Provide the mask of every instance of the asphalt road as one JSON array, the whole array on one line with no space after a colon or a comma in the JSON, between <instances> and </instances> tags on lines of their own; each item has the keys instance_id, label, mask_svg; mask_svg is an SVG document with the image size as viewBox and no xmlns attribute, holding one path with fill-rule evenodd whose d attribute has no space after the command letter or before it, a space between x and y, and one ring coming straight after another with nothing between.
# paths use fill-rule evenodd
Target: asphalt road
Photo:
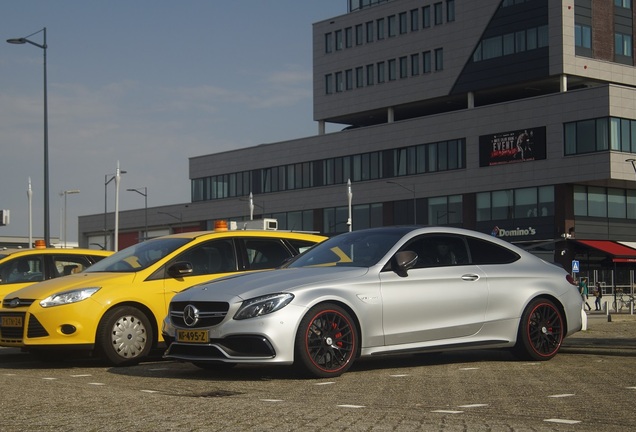
<instances>
[{"instance_id":1,"label":"asphalt road","mask_svg":"<svg viewBox=\"0 0 636 432\"><path fill-rule=\"evenodd\" d=\"M627 431L636 428L636 320L631 317L614 315L610 323L603 314L590 317L587 331L578 333L566 340L560 354L549 362L524 362L516 360L507 351L482 351L447 353L431 356L408 356L358 361L349 372L334 380L310 380L297 378L289 368L238 367L229 371L209 372L188 364L156 360L132 367L112 368L95 359L74 359L56 363L43 362L16 349L0 348L0 431L318 431Z\"/></svg>"}]
</instances>

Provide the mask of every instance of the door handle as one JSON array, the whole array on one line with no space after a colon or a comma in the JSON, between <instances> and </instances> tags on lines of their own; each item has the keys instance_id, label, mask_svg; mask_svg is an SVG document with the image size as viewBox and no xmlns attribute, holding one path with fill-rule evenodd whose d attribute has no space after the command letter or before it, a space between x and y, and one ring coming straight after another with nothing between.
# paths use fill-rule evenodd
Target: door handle
<instances>
[{"instance_id":1,"label":"door handle","mask_svg":"<svg viewBox=\"0 0 636 432\"><path fill-rule=\"evenodd\" d=\"M463 281L475 281L479 279L480 277L479 275L473 274L466 274L461 277Z\"/></svg>"}]
</instances>

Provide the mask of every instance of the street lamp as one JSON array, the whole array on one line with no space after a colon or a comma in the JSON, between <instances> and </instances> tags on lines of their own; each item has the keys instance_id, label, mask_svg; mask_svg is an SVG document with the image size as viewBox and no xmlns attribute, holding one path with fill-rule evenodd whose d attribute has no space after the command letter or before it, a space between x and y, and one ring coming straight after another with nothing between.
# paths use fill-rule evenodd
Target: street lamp
<instances>
[{"instance_id":1,"label":"street lamp","mask_svg":"<svg viewBox=\"0 0 636 432\"><path fill-rule=\"evenodd\" d=\"M104 215L104 249L107 249L108 242L107 227L107 187L110 182L116 179L117 176L128 172L124 170L119 170L119 166L117 174L106 174L104 183L105 185L105 190L104 194L105 198ZM109 180L109 176L111 176L110 178Z\"/></svg>"},{"instance_id":2,"label":"street lamp","mask_svg":"<svg viewBox=\"0 0 636 432\"><path fill-rule=\"evenodd\" d=\"M414 184L412 189L403 185L400 183L392 181L385 181L387 182L385 183L394 184L412 193L413 195L413 202L414 220L414 224L417 224L417 216L416 195L415 186Z\"/></svg>"},{"instance_id":3,"label":"street lamp","mask_svg":"<svg viewBox=\"0 0 636 432\"><path fill-rule=\"evenodd\" d=\"M27 196L28 200L29 228L29 248L33 248L32 219L32 196L31 179L29 176L28 183Z\"/></svg>"},{"instance_id":4,"label":"street lamp","mask_svg":"<svg viewBox=\"0 0 636 432\"><path fill-rule=\"evenodd\" d=\"M141 192L140 187L139 189L133 188L125 189L129 191L135 192L143 196L145 200L145 228L144 235L142 239L142 241L147 239L148 233L148 215L147 194L147 187L143 187L144 192Z\"/></svg>"},{"instance_id":5,"label":"street lamp","mask_svg":"<svg viewBox=\"0 0 636 432\"><path fill-rule=\"evenodd\" d=\"M67 195L70 194L79 194L81 190L74 189L76 190L66 190L61 193L64 197L64 216L63 214L64 224L63 236L64 242L64 248L68 247L67 246Z\"/></svg>"},{"instance_id":6,"label":"street lamp","mask_svg":"<svg viewBox=\"0 0 636 432\"><path fill-rule=\"evenodd\" d=\"M49 190L48 135L48 113L47 90L47 54L46 27L26 37L8 39L7 42L13 44L30 44L43 50L43 76L44 118L44 239L46 246L50 246L50 219L49 196ZM27 39L39 33L43 32L43 43L39 44Z\"/></svg>"}]
</instances>

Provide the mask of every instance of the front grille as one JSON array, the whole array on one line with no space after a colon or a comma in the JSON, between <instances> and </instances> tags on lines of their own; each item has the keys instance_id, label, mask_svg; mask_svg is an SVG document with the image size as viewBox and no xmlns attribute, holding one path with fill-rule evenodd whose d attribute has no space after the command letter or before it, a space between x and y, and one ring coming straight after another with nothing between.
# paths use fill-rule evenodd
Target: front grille
<instances>
[{"instance_id":1,"label":"front grille","mask_svg":"<svg viewBox=\"0 0 636 432\"><path fill-rule=\"evenodd\" d=\"M204 328L214 326L220 324L226 316L229 309L229 303L223 302L172 302L170 305L170 318L173 324L179 327L190 328ZM184 309L189 305L194 306L198 311L199 318L197 322L194 326L188 326L184 321Z\"/></svg>"},{"instance_id":2,"label":"front grille","mask_svg":"<svg viewBox=\"0 0 636 432\"><path fill-rule=\"evenodd\" d=\"M0 340L4 342L12 342L21 341L23 337L24 324L26 315L26 313L6 312L0 312L0 323L4 322L5 322L4 317L11 319L20 318L23 326L15 327L11 326L11 327L4 326L0 324Z\"/></svg>"},{"instance_id":3,"label":"front grille","mask_svg":"<svg viewBox=\"0 0 636 432\"><path fill-rule=\"evenodd\" d=\"M212 339L209 344L190 344L174 342L170 344L165 356L169 358L176 358L192 360L209 360L235 358L274 358L276 354L272 345L267 339L261 336L236 336L223 339Z\"/></svg>"},{"instance_id":4,"label":"front grille","mask_svg":"<svg viewBox=\"0 0 636 432\"><path fill-rule=\"evenodd\" d=\"M16 297L11 299L7 298L4 299L2 304L4 309L5 308L29 307L35 300L33 299L21 299Z\"/></svg>"}]
</instances>

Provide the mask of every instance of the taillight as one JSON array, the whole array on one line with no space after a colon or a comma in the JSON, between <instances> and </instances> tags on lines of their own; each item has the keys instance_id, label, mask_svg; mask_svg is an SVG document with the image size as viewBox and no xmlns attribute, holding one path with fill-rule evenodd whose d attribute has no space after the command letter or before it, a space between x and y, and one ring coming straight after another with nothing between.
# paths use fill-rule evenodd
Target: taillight
<instances>
[{"instance_id":1,"label":"taillight","mask_svg":"<svg viewBox=\"0 0 636 432\"><path fill-rule=\"evenodd\" d=\"M574 278L569 274L566 275L566 280L572 285L578 288L578 284L577 283L574 279Z\"/></svg>"}]
</instances>

